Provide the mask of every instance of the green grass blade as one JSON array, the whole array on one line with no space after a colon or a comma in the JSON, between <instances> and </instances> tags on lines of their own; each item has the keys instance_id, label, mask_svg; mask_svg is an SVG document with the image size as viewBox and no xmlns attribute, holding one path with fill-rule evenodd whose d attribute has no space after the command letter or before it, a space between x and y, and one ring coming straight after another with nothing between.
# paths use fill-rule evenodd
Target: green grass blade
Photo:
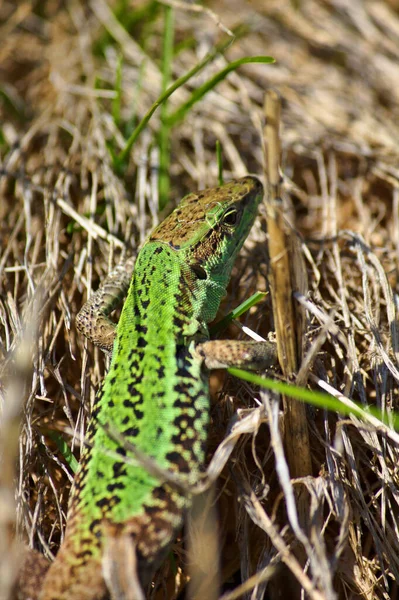
<instances>
[{"instance_id":1,"label":"green grass blade","mask_svg":"<svg viewBox=\"0 0 399 600\"><path fill-rule=\"evenodd\" d=\"M363 420L367 414L378 419L381 423L389 426L389 421L392 422L396 430L399 430L399 414L393 412L388 415L384 414L377 408L373 406L368 406L367 409L351 400L351 407L344 404L332 396L323 392L314 391L283 382L260 376L250 372L235 368L227 369L230 374L250 383L266 388L320 408L339 413L347 416L354 415Z\"/></svg>"},{"instance_id":2,"label":"green grass blade","mask_svg":"<svg viewBox=\"0 0 399 600\"><path fill-rule=\"evenodd\" d=\"M227 327L232 320L237 318L249 310L253 306L263 300L266 295L267 294L263 292L257 291L251 296L234 309L209 329L211 336L219 332L223 329Z\"/></svg>"},{"instance_id":3,"label":"green grass blade","mask_svg":"<svg viewBox=\"0 0 399 600\"><path fill-rule=\"evenodd\" d=\"M125 147L118 156L118 160L121 164L126 161L130 152L130 151L136 140L148 123L150 119L159 106L179 88L200 71L220 53L222 53L232 44L232 40L228 39L215 47L215 49L205 56L203 60L199 62L196 66L187 73L179 78L155 101L133 132L127 142Z\"/></svg>"},{"instance_id":4,"label":"green grass blade","mask_svg":"<svg viewBox=\"0 0 399 600\"><path fill-rule=\"evenodd\" d=\"M201 86L193 92L189 100L169 116L169 126L172 126L182 120L195 103L201 99L231 72L235 70L243 64L254 63L270 64L276 62L272 57L264 56L257 56L253 57L244 57L229 64Z\"/></svg>"},{"instance_id":5,"label":"green grass blade","mask_svg":"<svg viewBox=\"0 0 399 600\"><path fill-rule=\"evenodd\" d=\"M216 155L218 170L218 182L220 186L223 185L223 169L222 152L221 145L219 140L217 140L216 143Z\"/></svg>"},{"instance_id":6,"label":"green grass blade","mask_svg":"<svg viewBox=\"0 0 399 600\"><path fill-rule=\"evenodd\" d=\"M69 466L73 473L76 473L79 463L71 451L68 445L63 438L62 435L52 430L45 429L43 432L45 435L54 441L59 451L62 455L65 461Z\"/></svg>"}]
</instances>

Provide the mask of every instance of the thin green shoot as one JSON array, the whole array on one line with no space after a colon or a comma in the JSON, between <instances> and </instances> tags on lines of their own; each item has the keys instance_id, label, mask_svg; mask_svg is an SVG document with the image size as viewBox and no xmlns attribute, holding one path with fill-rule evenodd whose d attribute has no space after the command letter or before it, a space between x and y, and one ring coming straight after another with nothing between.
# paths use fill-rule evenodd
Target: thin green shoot
<instances>
[{"instance_id":1,"label":"thin green shoot","mask_svg":"<svg viewBox=\"0 0 399 600\"><path fill-rule=\"evenodd\" d=\"M351 406L348 406L327 393L311 390L261 376L254 373L231 367L227 371L232 375L257 386L268 389L311 405L348 416L353 415L364 420L367 413L389 427L390 421L396 430L399 430L399 414L393 412L388 415L383 413L377 408L373 406L368 406L367 409L351 400Z\"/></svg>"},{"instance_id":2,"label":"thin green shoot","mask_svg":"<svg viewBox=\"0 0 399 600\"><path fill-rule=\"evenodd\" d=\"M175 81L152 105L135 129L126 143L124 148L117 157L117 161L122 164L125 163L135 142L148 123L154 113L163 102L168 98L180 87L193 77L200 71L220 53L223 53L232 43L232 41L229 37L229 39L216 46L212 51L205 56L203 60L198 63L195 67Z\"/></svg>"},{"instance_id":3,"label":"thin green shoot","mask_svg":"<svg viewBox=\"0 0 399 600\"><path fill-rule=\"evenodd\" d=\"M226 328L234 319L236 319L249 310L255 305L263 300L267 294L264 292L257 291L251 296L243 302L210 328L210 334L214 335L218 333L222 330Z\"/></svg>"},{"instance_id":4,"label":"thin green shoot","mask_svg":"<svg viewBox=\"0 0 399 600\"><path fill-rule=\"evenodd\" d=\"M267 56L257 56L253 57L244 57L229 64L201 86L194 91L188 101L181 106L173 113L169 117L169 126L173 126L184 119L187 113L192 107L197 102L200 100L231 72L235 70L243 64L255 63L270 64L275 62L274 58Z\"/></svg>"},{"instance_id":5,"label":"thin green shoot","mask_svg":"<svg viewBox=\"0 0 399 600\"><path fill-rule=\"evenodd\" d=\"M68 465L73 473L76 473L79 464L77 460L71 451L70 447L68 445L65 441L61 434L49 429L46 429L42 431L45 435L54 441L59 451L62 455L65 461Z\"/></svg>"},{"instance_id":6,"label":"thin green shoot","mask_svg":"<svg viewBox=\"0 0 399 600\"><path fill-rule=\"evenodd\" d=\"M222 152L221 145L219 140L216 140L216 156L218 171L218 183L220 186L223 185L223 165Z\"/></svg>"}]
</instances>

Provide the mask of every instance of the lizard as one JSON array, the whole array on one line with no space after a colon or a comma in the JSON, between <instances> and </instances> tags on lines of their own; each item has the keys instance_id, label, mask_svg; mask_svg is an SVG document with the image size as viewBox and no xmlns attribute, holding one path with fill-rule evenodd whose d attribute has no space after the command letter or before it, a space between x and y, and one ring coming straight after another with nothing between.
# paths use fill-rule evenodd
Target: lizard
<instances>
[{"instance_id":1,"label":"lizard","mask_svg":"<svg viewBox=\"0 0 399 600\"><path fill-rule=\"evenodd\" d=\"M109 596L110 575L105 564L113 551L123 554L127 541L133 557L137 589L130 597L138 600L180 530L191 501L189 490L203 474L209 416L209 369L232 366L263 368L275 362L275 349L271 343L216 340L210 341L207 324L214 319L228 284L235 259L253 224L263 195L263 186L256 177L247 176L214 188L187 195L176 208L149 236L139 252L134 267L119 265L81 310L76 319L77 328L89 339L111 356L111 364L94 401L83 452L70 495L65 536L55 560L49 568L38 596L40 600L102 600ZM129 288L117 326L109 319L109 315ZM129 460L128 446L148 458L151 469L138 460Z\"/></svg>"}]
</instances>

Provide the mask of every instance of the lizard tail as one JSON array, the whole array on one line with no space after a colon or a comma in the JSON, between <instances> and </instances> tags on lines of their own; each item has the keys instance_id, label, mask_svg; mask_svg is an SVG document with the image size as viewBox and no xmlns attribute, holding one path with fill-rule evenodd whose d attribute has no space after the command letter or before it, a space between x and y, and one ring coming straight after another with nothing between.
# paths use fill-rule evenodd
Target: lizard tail
<instances>
[{"instance_id":1,"label":"lizard tail","mask_svg":"<svg viewBox=\"0 0 399 600\"><path fill-rule=\"evenodd\" d=\"M57 559L51 565L45 577L41 591L37 600L70 600L74 599L85 600L102 600L106 597L107 589L102 574L102 570L101 557L90 555L83 557L81 552L71 552L71 547L65 540L57 555Z\"/></svg>"}]
</instances>

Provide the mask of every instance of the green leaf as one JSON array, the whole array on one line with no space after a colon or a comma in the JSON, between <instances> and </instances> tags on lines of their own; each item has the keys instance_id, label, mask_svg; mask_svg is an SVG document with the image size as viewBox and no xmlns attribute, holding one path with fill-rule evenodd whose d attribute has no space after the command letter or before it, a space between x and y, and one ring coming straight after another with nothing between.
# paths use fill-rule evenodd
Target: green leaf
<instances>
[{"instance_id":1,"label":"green leaf","mask_svg":"<svg viewBox=\"0 0 399 600\"><path fill-rule=\"evenodd\" d=\"M253 306L262 301L267 294L264 292L257 291L251 296L234 309L209 329L211 336L219 332L227 327L231 321L237 318L249 310Z\"/></svg>"},{"instance_id":2,"label":"green leaf","mask_svg":"<svg viewBox=\"0 0 399 600\"><path fill-rule=\"evenodd\" d=\"M121 161L127 160L131 149L133 146L136 140L148 123L150 119L159 106L179 88L200 71L220 53L222 53L231 45L232 41L230 38L228 40L220 44L201 61L187 73L179 78L163 93L159 97L153 104L135 129L130 137L127 141L126 145L119 155L118 159Z\"/></svg>"},{"instance_id":3,"label":"green leaf","mask_svg":"<svg viewBox=\"0 0 399 600\"><path fill-rule=\"evenodd\" d=\"M65 441L62 435L52 430L45 429L44 434L54 441L58 449L62 455L65 461L71 469L73 473L76 473L79 464L77 460L71 451L68 445Z\"/></svg>"},{"instance_id":4,"label":"green leaf","mask_svg":"<svg viewBox=\"0 0 399 600\"><path fill-rule=\"evenodd\" d=\"M169 126L173 126L184 118L187 112L191 109L194 104L200 100L231 72L235 70L243 64L254 63L270 64L276 62L272 57L264 56L256 56L254 57L244 57L227 65L227 66L198 88L193 92L189 100L174 112L169 118Z\"/></svg>"},{"instance_id":5,"label":"green leaf","mask_svg":"<svg viewBox=\"0 0 399 600\"><path fill-rule=\"evenodd\" d=\"M384 424L389 426L390 420L394 425L395 429L399 430L399 414L393 412L388 415L384 414L374 406L368 406L367 409L351 400L351 407L344 404L332 396L326 393L307 389L283 382L260 376L250 372L235 368L227 369L230 374L260 387L272 390L276 392L312 405L321 408L342 414L348 416L352 414L363 420L367 414L376 418Z\"/></svg>"},{"instance_id":6,"label":"green leaf","mask_svg":"<svg viewBox=\"0 0 399 600\"><path fill-rule=\"evenodd\" d=\"M216 143L216 157L218 169L218 182L221 187L223 184L223 169L222 152L221 145L219 140L217 140Z\"/></svg>"}]
</instances>

